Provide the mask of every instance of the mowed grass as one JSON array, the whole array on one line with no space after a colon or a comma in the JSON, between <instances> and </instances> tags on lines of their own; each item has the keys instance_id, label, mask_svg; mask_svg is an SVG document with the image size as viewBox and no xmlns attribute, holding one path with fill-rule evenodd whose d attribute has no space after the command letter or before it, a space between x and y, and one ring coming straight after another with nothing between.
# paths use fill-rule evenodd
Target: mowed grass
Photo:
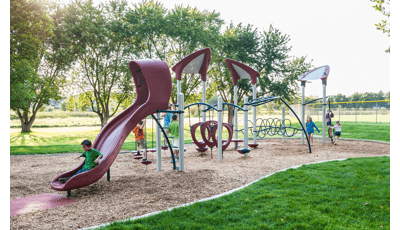
<instances>
[{"instance_id":1,"label":"mowed grass","mask_svg":"<svg viewBox=\"0 0 400 230\"><path fill-rule=\"evenodd\" d=\"M80 143L85 139L91 139L93 142L100 130L100 126L98 130L90 131L53 132L45 132L43 128L40 132L32 132L28 134L14 133L10 133L10 155L36 154L67 153L83 152ZM342 122L342 133L341 138L348 139L361 139L383 141L390 142L390 123L368 123ZM130 134L127 138L121 150L136 150L134 135ZM151 134L151 128L150 125L146 132L148 148L155 148L155 131L152 138ZM185 143L188 144L192 142L192 138L190 132L189 124L185 124ZM196 137L198 140L202 140L199 128L196 132ZM223 129L223 138L227 140L228 136L226 129ZM322 130L322 122L316 122L316 125ZM292 126L300 128L299 123L292 123ZM253 139L251 133L249 130L249 139ZM240 132L239 139L243 139L243 135ZM320 136L319 132L315 132L315 136ZM265 138L271 138L272 136L266 135ZM238 129L242 128L243 124L240 124ZM299 136L295 136L294 138L299 138ZM275 137L280 137L277 134Z\"/></svg>"},{"instance_id":2,"label":"mowed grass","mask_svg":"<svg viewBox=\"0 0 400 230\"><path fill-rule=\"evenodd\" d=\"M357 122L348 122L344 121L341 122L342 126L341 133L341 137L339 138L350 139L373 140L381 141L390 142L390 123L379 123L361 122L355 123ZM322 122L314 121L318 128L320 129L321 133L319 133L315 130L314 136L322 136ZM292 126L300 128L300 123L292 123ZM326 137L328 137L328 129L326 129Z\"/></svg>"},{"instance_id":3,"label":"mowed grass","mask_svg":"<svg viewBox=\"0 0 400 230\"><path fill-rule=\"evenodd\" d=\"M120 222L115 222L108 226L97 228L110 230L135 229L390 229L390 157L358 158L307 165L298 168L276 173L234 193L216 199L203 202L199 202L189 206L178 208L145 218Z\"/></svg>"}]
</instances>

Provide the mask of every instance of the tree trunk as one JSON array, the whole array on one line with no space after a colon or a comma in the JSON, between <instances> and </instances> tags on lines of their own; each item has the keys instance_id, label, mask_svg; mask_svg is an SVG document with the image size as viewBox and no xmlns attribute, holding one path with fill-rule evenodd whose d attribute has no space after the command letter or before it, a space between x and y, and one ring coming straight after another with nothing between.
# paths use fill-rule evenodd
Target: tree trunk
<instances>
[{"instance_id":1,"label":"tree trunk","mask_svg":"<svg viewBox=\"0 0 400 230\"><path fill-rule=\"evenodd\" d=\"M105 114L99 114L99 115L101 122L101 129L105 128L104 127L108 122L109 116Z\"/></svg>"},{"instance_id":2,"label":"tree trunk","mask_svg":"<svg viewBox=\"0 0 400 230\"><path fill-rule=\"evenodd\" d=\"M21 133L29 133L31 132L31 128L35 119L37 111L39 110L41 106L35 111L32 111L32 115L29 119L29 113L25 111L21 114L20 111L17 111L17 113L21 122Z\"/></svg>"},{"instance_id":3,"label":"tree trunk","mask_svg":"<svg viewBox=\"0 0 400 230\"><path fill-rule=\"evenodd\" d=\"M31 131L31 129L33 122L31 122L25 123L21 121L21 126L22 128L21 133L30 133Z\"/></svg>"}]
</instances>

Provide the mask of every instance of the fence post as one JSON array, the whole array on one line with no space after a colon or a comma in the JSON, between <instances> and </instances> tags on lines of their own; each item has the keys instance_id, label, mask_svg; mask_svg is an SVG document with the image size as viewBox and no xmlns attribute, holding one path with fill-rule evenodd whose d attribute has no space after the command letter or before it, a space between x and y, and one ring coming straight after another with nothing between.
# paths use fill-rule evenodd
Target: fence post
<instances>
[{"instance_id":1,"label":"fence post","mask_svg":"<svg viewBox=\"0 0 400 230\"><path fill-rule=\"evenodd\" d=\"M339 108L339 122L340 120L340 106Z\"/></svg>"},{"instance_id":2,"label":"fence post","mask_svg":"<svg viewBox=\"0 0 400 230\"><path fill-rule=\"evenodd\" d=\"M356 104L356 109L355 113L356 111L355 116L355 121L357 124L357 102Z\"/></svg>"},{"instance_id":3,"label":"fence post","mask_svg":"<svg viewBox=\"0 0 400 230\"><path fill-rule=\"evenodd\" d=\"M376 124L377 122L378 110L377 101L376 104Z\"/></svg>"}]
</instances>

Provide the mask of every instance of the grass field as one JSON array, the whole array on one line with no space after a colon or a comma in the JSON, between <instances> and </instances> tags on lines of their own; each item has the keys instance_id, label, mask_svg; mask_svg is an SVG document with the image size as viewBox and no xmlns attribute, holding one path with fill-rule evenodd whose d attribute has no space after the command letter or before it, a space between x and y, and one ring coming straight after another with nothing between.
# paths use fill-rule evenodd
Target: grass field
<instances>
[{"instance_id":1,"label":"grass field","mask_svg":"<svg viewBox=\"0 0 400 230\"><path fill-rule=\"evenodd\" d=\"M93 141L99 132L100 128L89 131L75 131L80 129L76 127L74 128L41 128L39 132L35 132L35 131L28 134L22 134L18 132L14 132L10 133L10 155L35 154L66 153L83 152L80 143L85 139L89 139ZM341 138L354 139L359 139L376 140L390 142L390 123L366 123L342 122L343 125ZM135 150L134 136L131 133L126 140L121 150ZM153 135L154 142L152 144L151 129L150 125L147 130L147 134L148 148L155 147L155 132ZM192 141L190 134L189 124L186 121L185 130L185 143L191 143ZM300 127L299 123L292 123L292 127ZM198 130L196 137L201 141L201 136ZM321 129L322 122L316 122L316 125ZM227 132L224 132L222 137L227 138ZM316 137L321 136L316 131ZM239 134L239 138L243 138L243 135ZM267 135L266 138L271 137ZM65 130L70 130L69 132Z\"/></svg>"},{"instance_id":2,"label":"grass field","mask_svg":"<svg viewBox=\"0 0 400 230\"><path fill-rule=\"evenodd\" d=\"M92 126L99 126L101 125L99 117L94 112L75 112L55 110L51 112L39 112L36 117L33 128L46 127L69 127ZM376 118L378 122L390 122L390 112L382 113L378 113L377 118L374 111L368 112L364 111L356 117L353 110L350 112L342 111L341 116L335 111L335 120L354 122L376 122ZM272 113L267 112L267 109L258 107L257 112L257 118L282 118L281 111L276 110ZM15 113L11 112L10 115L10 128L21 128L21 123ZM322 115L312 114L311 115L314 121L322 121ZM286 109L286 119L290 119L294 122L298 122L295 117L290 117L288 109ZM191 115L193 122L198 121L197 113ZM239 120L243 120L243 112L238 112ZM252 109L249 112L249 119L252 119ZM227 115L227 111L225 111L223 116L226 120ZM215 111L214 115L214 119L217 120L217 114ZM186 121L190 114L185 113ZM207 113L207 118L213 114ZM308 115L307 110L305 115ZM119 112L123 110L120 108ZM109 121L113 120L111 117Z\"/></svg>"},{"instance_id":3,"label":"grass field","mask_svg":"<svg viewBox=\"0 0 400 230\"><path fill-rule=\"evenodd\" d=\"M343 161L337 161L308 165L278 173L263 179L243 189L217 199L196 203L189 206L178 208L145 218L137 219L132 221L116 222L106 227L98 228L111 230L134 229L390 229L390 157L380 157L378 158L368 158L350 159Z\"/></svg>"}]
</instances>

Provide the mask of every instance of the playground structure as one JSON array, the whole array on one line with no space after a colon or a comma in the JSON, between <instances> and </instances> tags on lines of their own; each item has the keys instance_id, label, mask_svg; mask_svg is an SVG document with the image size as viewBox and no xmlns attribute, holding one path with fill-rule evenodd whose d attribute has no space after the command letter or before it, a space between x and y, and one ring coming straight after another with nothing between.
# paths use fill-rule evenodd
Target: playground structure
<instances>
[{"instance_id":1,"label":"playground structure","mask_svg":"<svg viewBox=\"0 0 400 230\"><path fill-rule=\"evenodd\" d=\"M178 110L168 110L172 89L172 79L166 62L153 60L138 60L129 62L129 68L135 83L137 98L131 106L118 115L100 131L93 144L93 148L99 150L103 155L98 166L88 171L72 176L83 167L84 161L80 166L53 179L51 183L52 188L59 191L68 191L68 196L71 196L70 190L84 187L96 182L107 172L107 180L110 181L110 168L128 135L137 124L148 116L152 116L156 123L156 149L148 150L157 153L157 172L162 171L161 158L161 131L166 141L170 151L174 170L184 171L184 110L195 105L202 105L203 121L191 126L192 137L199 126L203 141L198 141L193 137L193 142L197 145L200 152L204 152L207 144L210 148L216 146L218 150L218 161L222 161L223 152L231 142L244 142L244 148L237 151L247 157L250 151L249 147L257 148L257 137L261 134L280 134L284 136L289 136L287 130L292 129L294 133L300 130L287 125L285 118L279 123L266 121L260 123L265 124L257 127L256 107L275 100L280 100L295 114L288 104L280 97L270 97L256 98L256 84L259 73L248 66L234 60L226 59L228 67L232 74L236 90L235 104L223 103L220 95L218 99L217 108L205 102L205 87L207 71L210 60L210 48L205 48L187 56L177 63L172 69L176 73L177 83L177 94ZM200 74L202 78L203 95L203 102L189 105L184 108L184 96L181 92L181 83L182 73L195 74ZM179 137L178 146L172 146L168 136L160 123L160 113L173 113L178 114L179 130ZM244 108L237 105L237 83L238 79L252 79L253 99L249 101L244 95ZM233 127L229 124L223 123L222 116L224 106L235 106L235 139L233 139ZM244 140L237 139L237 109L244 111L244 127L242 131L244 135ZM248 107L253 105L253 121L252 125L253 143L248 143ZM206 120L206 111L211 109L218 112L218 121ZM153 163L147 159L147 145L144 151L145 159L138 152L134 159L142 159L141 163L146 165ZM228 131L228 140L222 140L222 130L225 126ZM74 176L64 184L59 182L58 178ZM179 158L174 157L172 148L179 149ZM179 159L180 166L176 166L176 159ZM297 116L304 132L304 127ZM312 150L308 142L310 154Z\"/></svg>"},{"instance_id":2,"label":"playground structure","mask_svg":"<svg viewBox=\"0 0 400 230\"><path fill-rule=\"evenodd\" d=\"M328 65L326 65L314 69L303 74L303 75L299 76L298 80L301 81L302 95L301 103L302 105L302 123L305 124L305 105L314 101L322 99L323 101L323 114L322 119L323 117L322 134L322 144L325 145L325 141L326 119L325 115L324 115L326 111L326 98L327 100L326 91L327 79L329 74L330 68ZM321 98L316 99L306 103L305 100L305 89L306 83L307 81L318 80L319 78L322 82L323 88L323 97ZM306 132L302 132L301 139L301 144L304 145L304 135L307 135Z\"/></svg>"}]
</instances>

